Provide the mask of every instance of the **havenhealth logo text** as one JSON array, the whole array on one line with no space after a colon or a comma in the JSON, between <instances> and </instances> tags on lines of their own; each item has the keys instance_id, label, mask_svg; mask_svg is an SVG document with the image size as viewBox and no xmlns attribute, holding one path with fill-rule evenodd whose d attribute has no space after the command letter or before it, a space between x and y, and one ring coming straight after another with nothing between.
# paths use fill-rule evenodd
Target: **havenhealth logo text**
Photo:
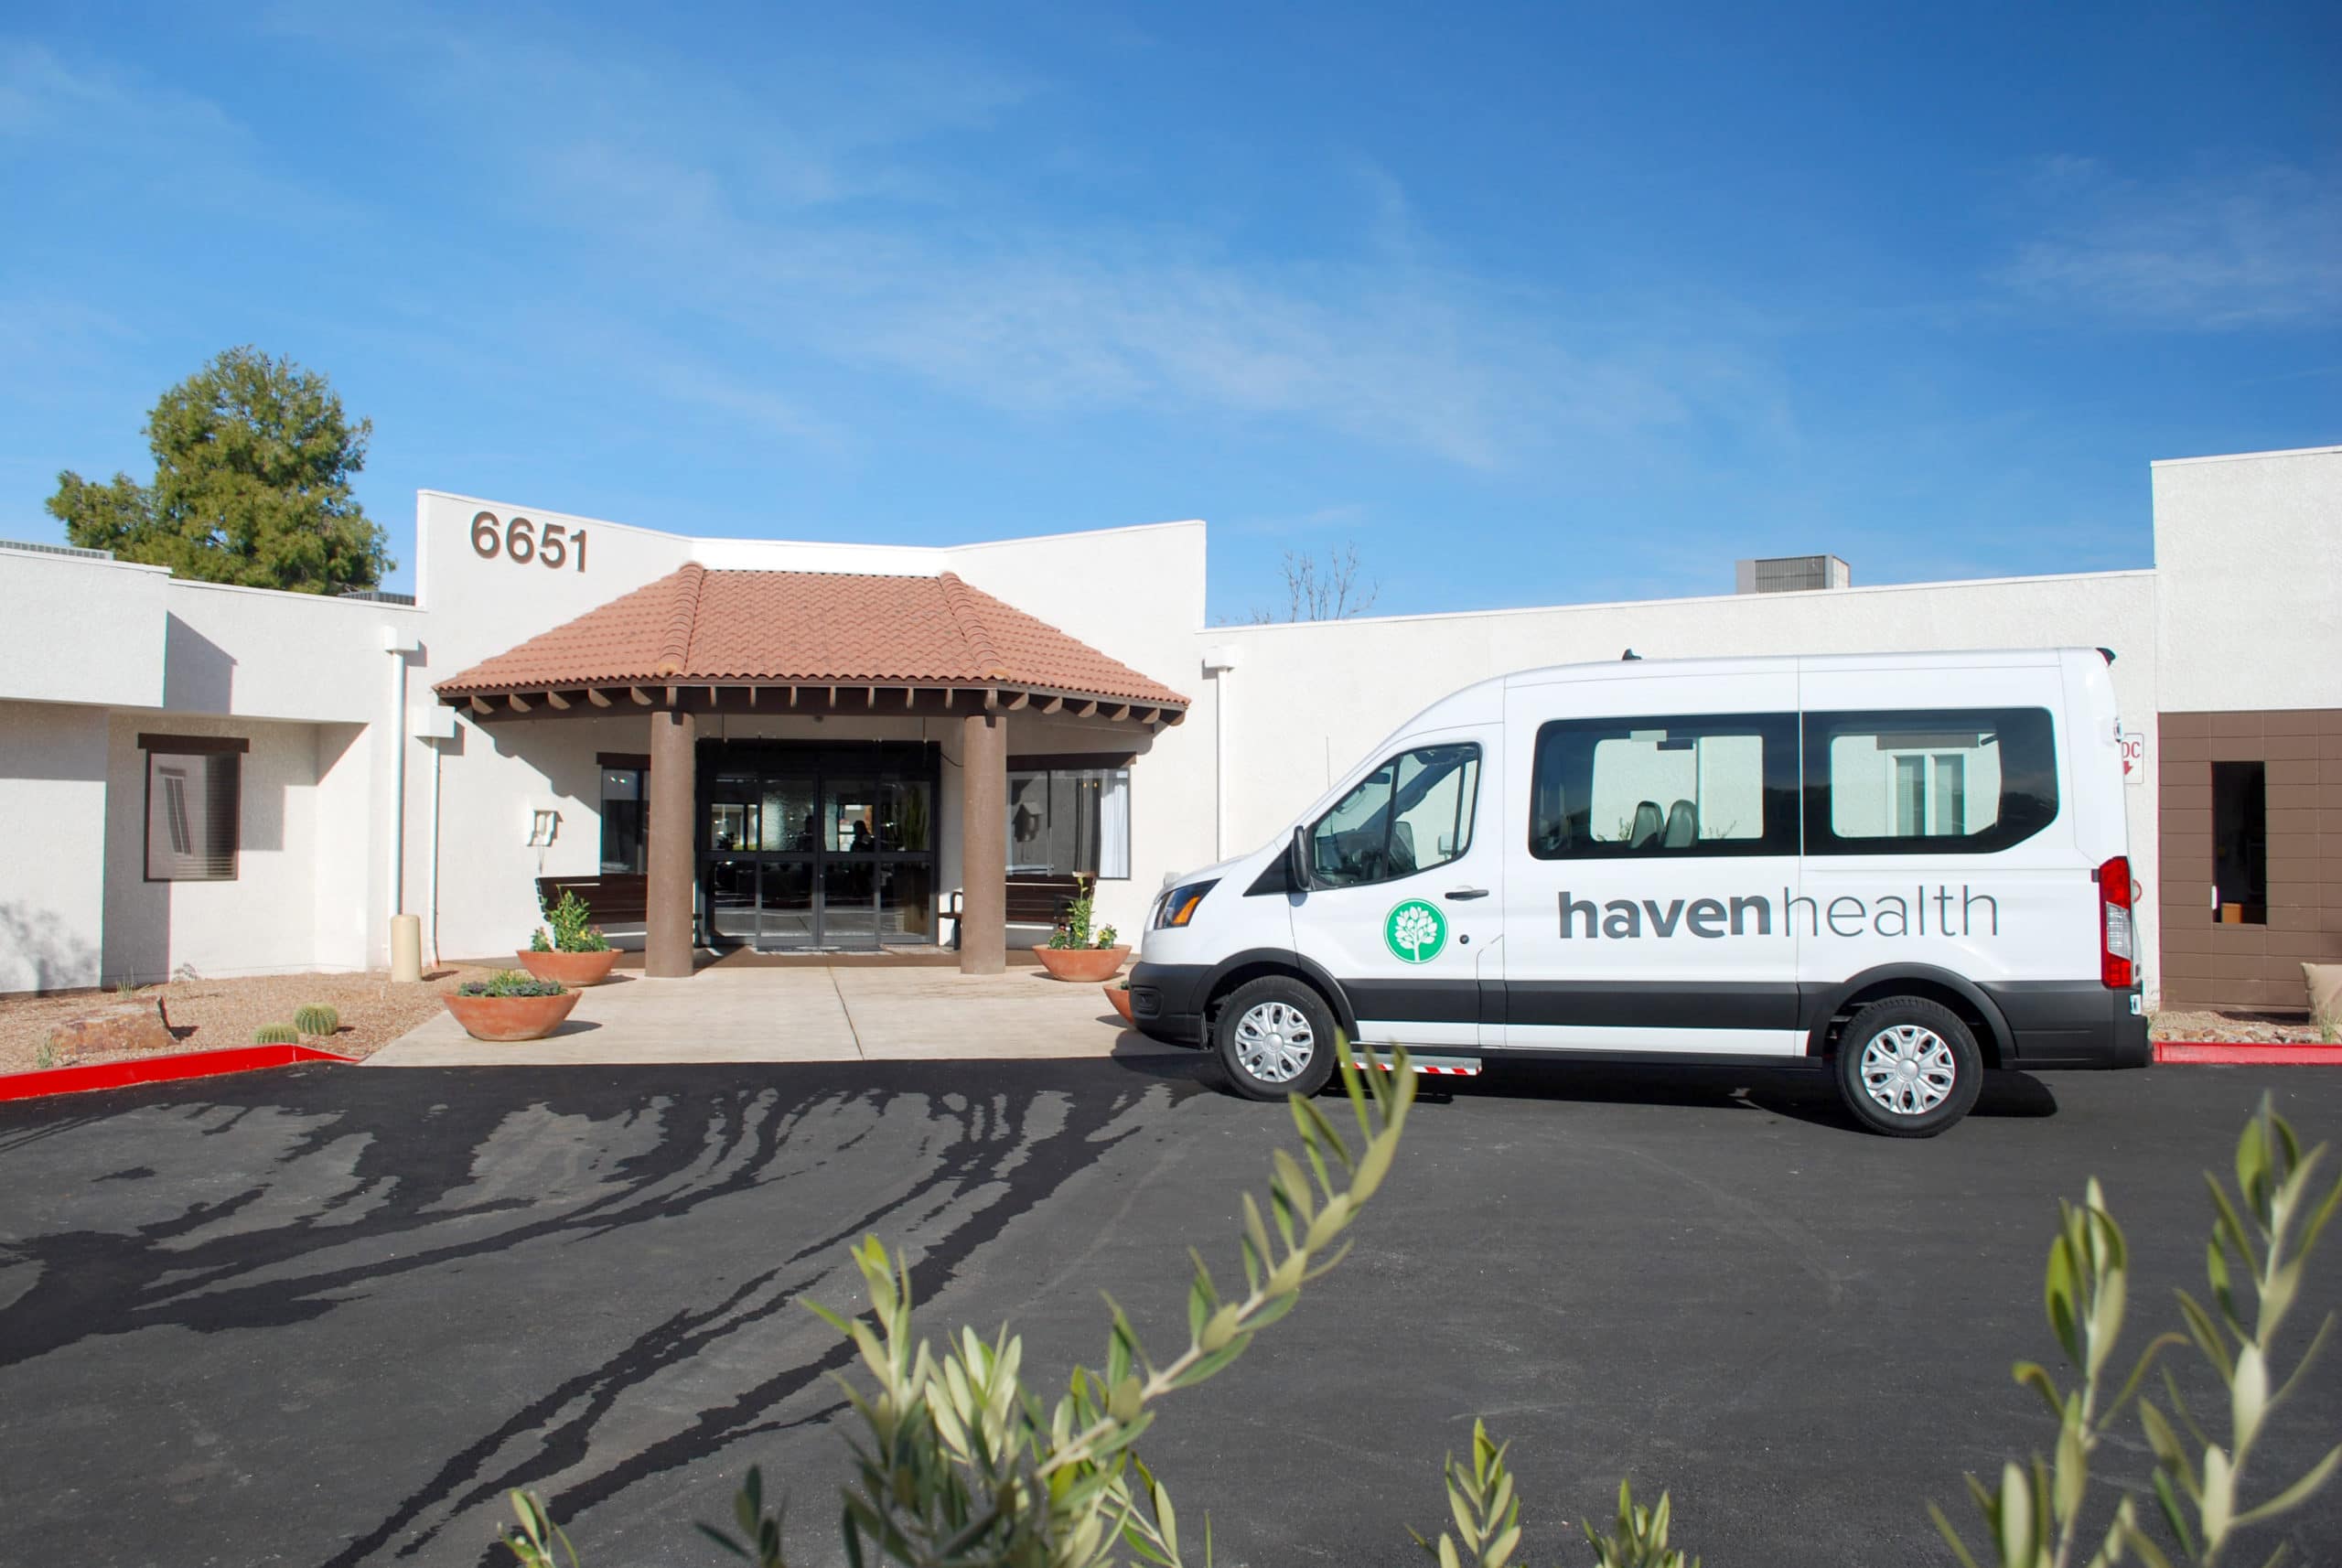
<instances>
[{"instance_id":1,"label":"havenhealth logo text","mask_svg":"<svg viewBox=\"0 0 2342 1568\"><path fill-rule=\"evenodd\" d=\"M1998 911L1995 897L1963 886L1955 892L1946 885L1916 886L1910 899L1893 893L1867 899L1849 895L1830 897L1825 908L1813 897L1793 897L1785 887L1778 906L1782 917L1777 927L1775 901L1762 895L1669 901L1612 899L1599 906L1563 889L1559 896L1561 938L1632 940L1649 935L1667 940L1684 930L1694 938L1782 934L1897 937L1998 935Z\"/></svg>"}]
</instances>

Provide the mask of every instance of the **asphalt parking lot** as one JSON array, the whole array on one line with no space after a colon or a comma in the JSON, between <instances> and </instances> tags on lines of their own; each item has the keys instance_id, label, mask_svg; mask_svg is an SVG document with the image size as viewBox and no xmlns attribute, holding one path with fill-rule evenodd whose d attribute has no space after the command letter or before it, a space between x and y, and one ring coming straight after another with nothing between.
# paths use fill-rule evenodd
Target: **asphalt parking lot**
<instances>
[{"instance_id":1,"label":"asphalt parking lot","mask_svg":"<svg viewBox=\"0 0 2342 1568\"><path fill-rule=\"evenodd\" d=\"M1183 1328L1186 1245L1231 1274L1239 1184L1260 1185L1286 1114L1213 1092L1179 1057L1113 1061L358 1071L323 1068L0 1108L0 1563L111 1564L487 1563L507 1487L544 1492L594 1567L717 1561L689 1526L719 1516L749 1463L792 1497L792 1560L835 1562L840 1345L799 1303L853 1300L845 1243L868 1230L914 1251L928 1326L1015 1325L1037 1386L1102 1351L1104 1288L1168 1351ZM1533 1561L1583 1561L1574 1520L1607 1511L1620 1475L1674 1490L1679 1540L1715 1567L1948 1562L1924 1511L1930 1497L1964 1516L1960 1477L2046 1439L2045 1417L2007 1373L2016 1358L2054 1359L2038 1281L2057 1201L2097 1173L2133 1237L2135 1340L2169 1321L2172 1287L2201 1288L2205 1166L2226 1168L2237 1127L2265 1089L2308 1138L2342 1142L2342 1073L2313 1069L2177 1069L1997 1079L1971 1120L1937 1141L1900 1144L1853 1132L1821 1080L1556 1067L1497 1074L1420 1106L1391 1183L1360 1223L1355 1254L1230 1372L1171 1407L1144 1448L1194 1525L1207 1511L1224 1563L1419 1562L1405 1530L1442 1522L1441 1455L1466 1446L1476 1413L1514 1444ZM2342 1359L2308 1380L2265 1452L2297 1467L2342 1436ZM2306 1563L2342 1561L2342 1495L2327 1494L2287 1531ZM2330 1239L2307 1288L2315 1307L2342 1304L2342 1238ZM2148 1462L2127 1427L2100 1469L2143 1478Z\"/></svg>"}]
</instances>

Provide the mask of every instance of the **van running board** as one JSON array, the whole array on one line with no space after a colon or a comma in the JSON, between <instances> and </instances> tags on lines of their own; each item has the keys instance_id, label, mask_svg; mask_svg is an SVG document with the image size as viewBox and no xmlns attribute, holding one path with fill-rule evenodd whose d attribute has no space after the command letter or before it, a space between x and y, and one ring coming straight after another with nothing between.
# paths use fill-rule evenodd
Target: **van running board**
<instances>
[{"instance_id":1,"label":"van running board","mask_svg":"<svg viewBox=\"0 0 2342 1568\"><path fill-rule=\"evenodd\" d=\"M1410 1052L1409 1065L1418 1075L1477 1077L1483 1069L1479 1058L1449 1054L1416 1053ZM1389 1057L1378 1054L1362 1064L1353 1053L1349 1058L1352 1067L1370 1066L1389 1071L1392 1063Z\"/></svg>"}]
</instances>

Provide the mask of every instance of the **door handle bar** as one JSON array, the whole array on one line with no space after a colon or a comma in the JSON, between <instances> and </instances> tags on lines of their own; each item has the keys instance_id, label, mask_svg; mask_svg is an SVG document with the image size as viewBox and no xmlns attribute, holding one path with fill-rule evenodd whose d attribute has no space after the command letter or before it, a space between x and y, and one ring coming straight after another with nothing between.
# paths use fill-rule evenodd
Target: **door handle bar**
<instances>
[{"instance_id":1,"label":"door handle bar","mask_svg":"<svg viewBox=\"0 0 2342 1568\"><path fill-rule=\"evenodd\" d=\"M1447 899L1462 901L1481 898L1488 896L1488 889L1473 886L1449 889L1445 896Z\"/></svg>"}]
</instances>

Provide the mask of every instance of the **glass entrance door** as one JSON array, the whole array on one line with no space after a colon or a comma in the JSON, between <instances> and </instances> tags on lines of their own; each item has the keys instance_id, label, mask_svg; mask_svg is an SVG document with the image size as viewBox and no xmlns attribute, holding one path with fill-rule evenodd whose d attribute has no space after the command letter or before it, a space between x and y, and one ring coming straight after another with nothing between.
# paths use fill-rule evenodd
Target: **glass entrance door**
<instances>
[{"instance_id":1,"label":"glass entrance door","mask_svg":"<svg viewBox=\"0 0 2342 1568\"><path fill-rule=\"evenodd\" d=\"M754 947L760 950L871 950L886 945L931 943L936 940L933 802L937 780L936 749L924 744L871 743L860 746L811 747L787 742L702 742L699 826L700 916L702 939L718 948Z\"/></svg>"}]
</instances>

